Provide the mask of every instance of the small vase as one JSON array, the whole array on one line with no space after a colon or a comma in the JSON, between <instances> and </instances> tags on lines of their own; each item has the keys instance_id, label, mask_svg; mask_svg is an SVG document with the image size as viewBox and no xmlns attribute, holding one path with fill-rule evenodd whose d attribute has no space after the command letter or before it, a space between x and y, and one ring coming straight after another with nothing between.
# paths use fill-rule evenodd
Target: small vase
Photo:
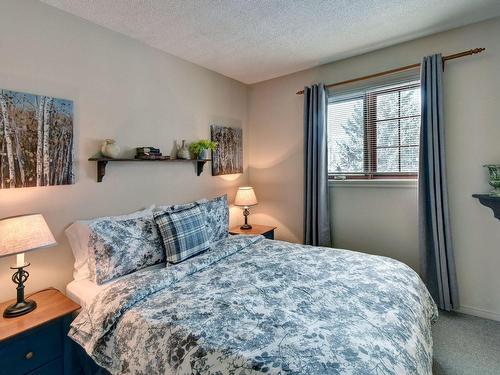
<instances>
[{"instance_id":1,"label":"small vase","mask_svg":"<svg viewBox=\"0 0 500 375\"><path fill-rule=\"evenodd\" d=\"M490 196L500 197L500 164L490 164L492 165L487 165L483 166L488 169L489 175L489 184L495 189L490 192Z\"/></svg>"},{"instance_id":2,"label":"small vase","mask_svg":"<svg viewBox=\"0 0 500 375\"><path fill-rule=\"evenodd\" d=\"M116 144L115 140L109 139L107 139L102 143L101 148L101 154L109 158L117 158L120 152L120 147Z\"/></svg>"},{"instance_id":3,"label":"small vase","mask_svg":"<svg viewBox=\"0 0 500 375\"><path fill-rule=\"evenodd\" d=\"M210 158L210 150L206 149L203 149L198 156L198 159L203 160L211 159Z\"/></svg>"},{"instance_id":4,"label":"small vase","mask_svg":"<svg viewBox=\"0 0 500 375\"><path fill-rule=\"evenodd\" d=\"M170 159L177 159L177 155L179 148L178 144L176 140L174 140L172 149L171 150L170 155Z\"/></svg>"},{"instance_id":5,"label":"small vase","mask_svg":"<svg viewBox=\"0 0 500 375\"><path fill-rule=\"evenodd\" d=\"M177 155L178 158L181 159L190 159L190 155L189 150L187 144L185 140L182 140L182 145L179 149Z\"/></svg>"}]
</instances>

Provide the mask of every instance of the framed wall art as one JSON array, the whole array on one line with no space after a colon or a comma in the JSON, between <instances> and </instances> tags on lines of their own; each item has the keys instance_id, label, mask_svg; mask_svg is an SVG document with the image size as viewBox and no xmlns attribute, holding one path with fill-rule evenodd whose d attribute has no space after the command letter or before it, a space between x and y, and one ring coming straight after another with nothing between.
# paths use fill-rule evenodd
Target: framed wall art
<instances>
[{"instance_id":1,"label":"framed wall art","mask_svg":"<svg viewBox=\"0 0 500 375\"><path fill-rule=\"evenodd\" d=\"M74 184L73 164L73 102L69 100L0 89L0 189L40 186Z\"/></svg>"},{"instance_id":2,"label":"framed wall art","mask_svg":"<svg viewBox=\"0 0 500 375\"><path fill-rule=\"evenodd\" d=\"M217 149L212 154L212 176L243 173L243 153L242 130L241 128L226 127L215 125L211 125L211 140L217 142Z\"/></svg>"}]
</instances>

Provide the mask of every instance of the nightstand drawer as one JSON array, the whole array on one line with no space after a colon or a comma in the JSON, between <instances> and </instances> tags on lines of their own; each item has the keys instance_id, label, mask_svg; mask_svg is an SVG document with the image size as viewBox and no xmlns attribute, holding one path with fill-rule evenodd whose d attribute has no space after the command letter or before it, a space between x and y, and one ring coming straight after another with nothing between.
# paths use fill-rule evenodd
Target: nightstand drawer
<instances>
[{"instance_id":1,"label":"nightstand drawer","mask_svg":"<svg viewBox=\"0 0 500 375\"><path fill-rule=\"evenodd\" d=\"M62 336L61 331L62 329L60 320L31 330L17 337L0 343L0 373L12 375L25 374L36 369L41 366L50 362L59 357L62 357Z\"/></svg>"},{"instance_id":2,"label":"nightstand drawer","mask_svg":"<svg viewBox=\"0 0 500 375\"><path fill-rule=\"evenodd\" d=\"M27 375L54 375L63 374L64 369L63 368L63 359L59 358L33 371L28 373Z\"/></svg>"}]
</instances>

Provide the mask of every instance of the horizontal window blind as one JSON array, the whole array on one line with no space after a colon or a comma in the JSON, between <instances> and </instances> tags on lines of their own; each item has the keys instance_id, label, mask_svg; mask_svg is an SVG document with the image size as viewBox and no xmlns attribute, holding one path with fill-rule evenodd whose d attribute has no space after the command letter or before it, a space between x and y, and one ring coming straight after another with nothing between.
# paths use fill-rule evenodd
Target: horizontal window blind
<instances>
[{"instance_id":1,"label":"horizontal window blind","mask_svg":"<svg viewBox=\"0 0 500 375\"><path fill-rule=\"evenodd\" d=\"M359 178L390 178L413 177L417 175L418 171L419 138L420 126L420 81L414 80L387 85L380 85L344 95L334 95L330 97L327 116L328 126L328 164L329 174L334 177Z\"/></svg>"}]
</instances>

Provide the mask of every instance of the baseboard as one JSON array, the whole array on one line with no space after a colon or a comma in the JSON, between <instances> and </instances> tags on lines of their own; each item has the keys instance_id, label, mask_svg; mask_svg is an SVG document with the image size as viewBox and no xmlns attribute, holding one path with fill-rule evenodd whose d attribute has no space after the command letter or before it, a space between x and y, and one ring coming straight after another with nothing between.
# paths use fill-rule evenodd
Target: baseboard
<instances>
[{"instance_id":1,"label":"baseboard","mask_svg":"<svg viewBox=\"0 0 500 375\"><path fill-rule=\"evenodd\" d=\"M458 312L483 318L493 320L500 321L500 313L488 311L486 310L475 308L467 306L460 306Z\"/></svg>"}]
</instances>

